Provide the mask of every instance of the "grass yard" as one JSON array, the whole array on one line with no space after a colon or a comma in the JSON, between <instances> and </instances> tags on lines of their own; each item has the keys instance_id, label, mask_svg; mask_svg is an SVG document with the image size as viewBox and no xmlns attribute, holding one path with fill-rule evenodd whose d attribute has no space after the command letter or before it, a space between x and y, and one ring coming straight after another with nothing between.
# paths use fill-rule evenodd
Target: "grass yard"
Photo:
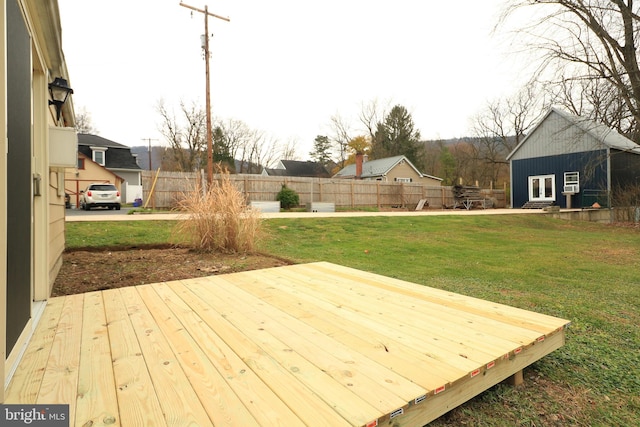
<instances>
[{"instance_id":1,"label":"grass yard","mask_svg":"<svg viewBox=\"0 0 640 427\"><path fill-rule=\"evenodd\" d=\"M298 262L327 261L568 319L572 321L565 346L525 370L525 385L515 388L499 385L432 423L436 426L460 425L477 426L634 426L640 424L640 229L557 220L541 215L453 216L276 219L263 222L266 236L260 247L262 251ZM85 246L99 235L99 246L109 246L165 243L173 238L169 223L137 222L109 223L109 232L100 232L102 225L83 223L67 223L68 245Z\"/></svg>"}]
</instances>

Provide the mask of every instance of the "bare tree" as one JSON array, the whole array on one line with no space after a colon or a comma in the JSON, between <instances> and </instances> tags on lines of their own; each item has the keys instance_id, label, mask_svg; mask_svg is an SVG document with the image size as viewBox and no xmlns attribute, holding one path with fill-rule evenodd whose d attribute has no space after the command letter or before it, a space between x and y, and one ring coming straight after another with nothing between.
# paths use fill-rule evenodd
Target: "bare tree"
<instances>
[{"instance_id":1,"label":"bare tree","mask_svg":"<svg viewBox=\"0 0 640 427\"><path fill-rule=\"evenodd\" d=\"M362 124L371 141L373 141L378 127L378 123L382 122L387 114L388 106L381 106L379 101L376 98L366 103L362 102L359 117L360 124Z\"/></svg>"},{"instance_id":2,"label":"bare tree","mask_svg":"<svg viewBox=\"0 0 640 427\"><path fill-rule=\"evenodd\" d=\"M198 170L206 165L206 112L194 103L188 106L183 102L180 102L180 118L177 117L173 111L169 111L162 100L157 103L157 110L162 118L162 122L160 131L167 141L171 150L174 159L172 162L179 171L194 171Z\"/></svg>"},{"instance_id":3,"label":"bare tree","mask_svg":"<svg viewBox=\"0 0 640 427\"><path fill-rule=\"evenodd\" d=\"M285 142L279 145L280 154L280 158L282 159L295 160L299 160L297 151L296 147L300 144L294 139L290 139Z\"/></svg>"},{"instance_id":4,"label":"bare tree","mask_svg":"<svg viewBox=\"0 0 640 427\"><path fill-rule=\"evenodd\" d=\"M338 113L331 117L329 126L332 132L330 136L333 144L335 145L338 158L337 161L340 168L344 167L350 155L349 144L355 137L365 135L369 141L373 141L375 135L377 131L378 125L385 117L387 108L376 99L366 102L362 102L360 106L360 111L357 118L359 124L355 125L348 119Z\"/></svg>"},{"instance_id":5,"label":"bare tree","mask_svg":"<svg viewBox=\"0 0 640 427\"><path fill-rule=\"evenodd\" d=\"M96 135L98 132L94 126L92 122L91 115L86 109L87 108L82 107L79 112L75 113L75 130L79 133L88 134L92 134Z\"/></svg>"},{"instance_id":6,"label":"bare tree","mask_svg":"<svg viewBox=\"0 0 640 427\"><path fill-rule=\"evenodd\" d=\"M246 173L248 169L248 160L245 155L245 148L249 145L251 140L254 137L253 132L243 121L232 119L226 120L217 120L215 126L220 129L224 139L231 158L236 159L239 163L236 172L239 173Z\"/></svg>"},{"instance_id":7,"label":"bare tree","mask_svg":"<svg viewBox=\"0 0 640 427\"><path fill-rule=\"evenodd\" d=\"M348 120L339 114L336 114L330 118L331 124L330 126L333 132L332 141L338 148L338 162L340 167L344 167L348 154L348 144L351 139L352 130Z\"/></svg>"},{"instance_id":8,"label":"bare tree","mask_svg":"<svg viewBox=\"0 0 640 427\"><path fill-rule=\"evenodd\" d=\"M549 106L545 92L539 88L540 84L530 83L511 97L504 98L489 102L484 110L473 118L473 139L468 142L473 145L473 152L475 156L475 166L480 171L472 173L485 185L497 184L500 179L508 180L506 157L522 140L531 129L540 119Z\"/></svg>"},{"instance_id":9,"label":"bare tree","mask_svg":"<svg viewBox=\"0 0 640 427\"><path fill-rule=\"evenodd\" d=\"M507 7L503 17L505 21L523 8L531 7L540 12L539 18L520 31L535 39L532 46L545 53L539 75L544 71L559 85L565 84L564 89L577 87L573 84L565 85L567 80L577 82L588 89L584 97L576 102L574 91L564 92L573 96L566 101L591 117L615 126L617 130L636 142L640 141L640 68L638 63L637 42L640 20L638 7L630 0L520 0Z\"/></svg>"},{"instance_id":10,"label":"bare tree","mask_svg":"<svg viewBox=\"0 0 640 427\"><path fill-rule=\"evenodd\" d=\"M216 128L221 130L222 136L230 157L237 161L236 173L261 173L262 169L273 165L277 160L284 159L291 159L295 158L295 142L290 141L282 145L276 138L269 136L263 131L252 129L243 121L234 119L220 120L216 120Z\"/></svg>"}]
</instances>

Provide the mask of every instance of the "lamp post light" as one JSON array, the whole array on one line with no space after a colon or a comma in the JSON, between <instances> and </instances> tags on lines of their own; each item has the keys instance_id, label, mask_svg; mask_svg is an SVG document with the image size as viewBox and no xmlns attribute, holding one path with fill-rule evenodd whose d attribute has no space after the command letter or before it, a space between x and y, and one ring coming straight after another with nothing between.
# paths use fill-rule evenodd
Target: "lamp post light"
<instances>
[{"instance_id":1,"label":"lamp post light","mask_svg":"<svg viewBox=\"0 0 640 427\"><path fill-rule=\"evenodd\" d=\"M53 82L49 83L48 87L51 99L49 101L49 105L54 105L56 110L56 120L59 121L60 119L62 107L68 98L69 94L73 94L73 89L69 87L66 79L60 77L56 77Z\"/></svg>"}]
</instances>

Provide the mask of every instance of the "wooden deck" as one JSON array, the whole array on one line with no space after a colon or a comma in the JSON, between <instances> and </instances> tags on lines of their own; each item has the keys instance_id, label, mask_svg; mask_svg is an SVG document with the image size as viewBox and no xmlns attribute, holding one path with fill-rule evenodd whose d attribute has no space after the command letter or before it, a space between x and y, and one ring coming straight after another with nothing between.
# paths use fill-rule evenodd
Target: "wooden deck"
<instances>
[{"instance_id":1,"label":"wooden deck","mask_svg":"<svg viewBox=\"0 0 640 427\"><path fill-rule=\"evenodd\" d=\"M331 264L315 263L95 292L51 299L8 389L6 403L70 404L71 425L174 426L374 426L393 421L393 426L422 426L565 344L564 331L568 321Z\"/></svg>"}]
</instances>

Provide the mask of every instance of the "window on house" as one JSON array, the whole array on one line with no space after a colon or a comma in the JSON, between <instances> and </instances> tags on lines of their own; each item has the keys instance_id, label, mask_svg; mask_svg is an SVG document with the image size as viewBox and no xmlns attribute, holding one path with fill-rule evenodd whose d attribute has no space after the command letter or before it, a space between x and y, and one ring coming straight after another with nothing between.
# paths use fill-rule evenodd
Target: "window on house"
<instances>
[{"instance_id":1,"label":"window on house","mask_svg":"<svg viewBox=\"0 0 640 427\"><path fill-rule=\"evenodd\" d=\"M82 170L86 169L85 168L85 165L84 158L78 158L77 167L77 169Z\"/></svg>"},{"instance_id":2,"label":"window on house","mask_svg":"<svg viewBox=\"0 0 640 427\"><path fill-rule=\"evenodd\" d=\"M579 172L564 172L564 192L571 193L579 193Z\"/></svg>"},{"instance_id":3,"label":"window on house","mask_svg":"<svg viewBox=\"0 0 640 427\"><path fill-rule=\"evenodd\" d=\"M93 161L103 166L105 165L105 152L101 150L93 150Z\"/></svg>"},{"instance_id":4,"label":"window on house","mask_svg":"<svg viewBox=\"0 0 640 427\"><path fill-rule=\"evenodd\" d=\"M555 192L555 175L544 175L542 176L529 176L529 200L534 201L556 201Z\"/></svg>"},{"instance_id":5,"label":"window on house","mask_svg":"<svg viewBox=\"0 0 640 427\"><path fill-rule=\"evenodd\" d=\"M396 180L394 181L404 183L408 183L412 182L412 179L410 178L403 178L399 177L394 179Z\"/></svg>"}]
</instances>

